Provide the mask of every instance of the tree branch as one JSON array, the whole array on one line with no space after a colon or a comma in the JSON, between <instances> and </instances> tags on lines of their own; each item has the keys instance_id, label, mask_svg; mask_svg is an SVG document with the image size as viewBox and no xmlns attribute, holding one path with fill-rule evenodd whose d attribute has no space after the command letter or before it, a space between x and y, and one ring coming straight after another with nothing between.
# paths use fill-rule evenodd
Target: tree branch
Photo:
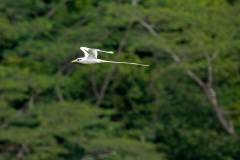
<instances>
[{"instance_id":1,"label":"tree branch","mask_svg":"<svg viewBox=\"0 0 240 160\"><path fill-rule=\"evenodd\" d=\"M238 111L230 110L221 110L222 114L239 114L239 112Z\"/></svg>"},{"instance_id":2,"label":"tree branch","mask_svg":"<svg viewBox=\"0 0 240 160\"><path fill-rule=\"evenodd\" d=\"M85 16L73 25L72 28L75 28L83 24L88 21L89 17L87 15Z\"/></svg>"},{"instance_id":3,"label":"tree branch","mask_svg":"<svg viewBox=\"0 0 240 160\"><path fill-rule=\"evenodd\" d=\"M212 66L212 60L210 56L206 51L204 54L208 64L207 69L208 77L207 86L210 87L212 86L213 82L213 76L212 69L213 71Z\"/></svg>"},{"instance_id":4,"label":"tree branch","mask_svg":"<svg viewBox=\"0 0 240 160\"><path fill-rule=\"evenodd\" d=\"M163 43L163 47L164 51L170 55L177 64L178 64L182 63L181 59L177 56L177 54L168 47L167 46L165 43L165 40L158 34L157 33L152 27L143 20L140 21L140 22L153 36ZM204 87L204 84L202 80L195 74L189 69L186 69L185 71L191 78L195 80L196 83L202 87Z\"/></svg>"},{"instance_id":5,"label":"tree branch","mask_svg":"<svg viewBox=\"0 0 240 160\"><path fill-rule=\"evenodd\" d=\"M138 1L139 0L132 0L132 5L135 6L137 5Z\"/></svg>"},{"instance_id":6,"label":"tree branch","mask_svg":"<svg viewBox=\"0 0 240 160\"><path fill-rule=\"evenodd\" d=\"M111 78L113 73L116 68L116 64L112 64L112 66L108 73L103 85L102 86L97 100L95 104L95 106L99 106L100 105L103 98L106 90L110 81L110 77ZM125 33L122 39L121 40L117 50L116 56L114 60L117 61L122 51L125 44L127 38L129 34L129 32L131 29L133 22L132 20L131 20L128 25ZM131 1L133 6L136 6L138 1L139 0L133 0Z\"/></svg>"},{"instance_id":7,"label":"tree branch","mask_svg":"<svg viewBox=\"0 0 240 160\"><path fill-rule=\"evenodd\" d=\"M69 77L69 75L73 72L74 68L75 67L71 67L68 63L66 64L62 65L64 66L59 67L59 69L57 73L57 74L61 74L66 68L67 70L67 71L65 75L58 80L58 83L57 81L54 88L55 88L56 95L57 93L58 100L60 103L64 102L64 99L60 88L60 84L68 77Z\"/></svg>"},{"instance_id":8,"label":"tree branch","mask_svg":"<svg viewBox=\"0 0 240 160\"><path fill-rule=\"evenodd\" d=\"M57 6L59 7L54 8L53 8L46 14L46 18L50 18L56 11L58 8L69 1L70 0L62 0L62 2Z\"/></svg>"},{"instance_id":9,"label":"tree branch","mask_svg":"<svg viewBox=\"0 0 240 160\"><path fill-rule=\"evenodd\" d=\"M140 22L142 25L143 26L156 38L163 43L164 48L165 52L166 52L173 58L176 63L181 63L181 59L168 47L167 46L165 43L165 41L152 27L143 20L140 20Z\"/></svg>"},{"instance_id":10,"label":"tree branch","mask_svg":"<svg viewBox=\"0 0 240 160\"><path fill-rule=\"evenodd\" d=\"M28 149L27 143L22 143L20 149L17 154L16 156L16 160L18 160L22 159L22 157L25 152L29 152L29 147Z\"/></svg>"},{"instance_id":11,"label":"tree branch","mask_svg":"<svg viewBox=\"0 0 240 160\"><path fill-rule=\"evenodd\" d=\"M213 60L218 56L219 52L217 49L213 54L211 59Z\"/></svg>"},{"instance_id":12,"label":"tree branch","mask_svg":"<svg viewBox=\"0 0 240 160\"><path fill-rule=\"evenodd\" d=\"M228 41L231 41L238 33L240 29L240 26L238 26L230 35L228 38Z\"/></svg>"},{"instance_id":13,"label":"tree branch","mask_svg":"<svg viewBox=\"0 0 240 160\"><path fill-rule=\"evenodd\" d=\"M33 93L31 94L30 94L28 106L30 108L32 108L34 104L36 98L38 94L39 93Z\"/></svg>"},{"instance_id":14,"label":"tree branch","mask_svg":"<svg viewBox=\"0 0 240 160\"><path fill-rule=\"evenodd\" d=\"M0 129L5 129L9 124L9 120L7 118L3 118L4 120L3 124L0 126Z\"/></svg>"},{"instance_id":15,"label":"tree branch","mask_svg":"<svg viewBox=\"0 0 240 160\"><path fill-rule=\"evenodd\" d=\"M231 135L236 136L234 129L231 123L228 123L223 114L221 111L220 107L217 102L217 99L216 94L213 88L212 87L213 80L212 69L211 59L209 55L207 54L205 55L208 62L208 83L206 84L195 74L190 69L186 69L185 71L189 77L191 77L204 91L206 97L207 97L211 104L215 112L220 123L225 131ZM153 28L148 24L145 21L141 20L140 23L156 38L162 43L163 43L163 49L172 57L175 62L179 64L183 62L181 60L177 55L177 54L170 49L165 43L163 38L161 38Z\"/></svg>"},{"instance_id":16,"label":"tree branch","mask_svg":"<svg viewBox=\"0 0 240 160\"><path fill-rule=\"evenodd\" d=\"M208 98L215 112L220 123L224 129L227 133L234 136L235 138L236 136L236 135L233 127L230 122L229 124L223 115L222 111L219 105L218 104L216 94L214 90L211 86L207 86L209 87L205 87L204 89L206 97Z\"/></svg>"},{"instance_id":17,"label":"tree branch","mask_svg":"<svg viewBox=\"0 0 240 160\"><path fill-rule=\"evenodd\" d=\"M104 150L100 152L95 153L91 153L90 155L90 153L85 155L82 159L83 160L87 160L100 159L104 159L108 157L114 150L112 147L109 147Z\"/></svg>"},{"instance_id":18,"label":"tree branch","mask_svg":"<svg viewBox=\"0 0 240 160\"><path fill-rule=\"evenodd\" d=\"M91 66L91 80L93 92L96 99L98 98L99 94L96 82L95 78L95 74L93 66Z\"/></svg>"},{"instance_id":19,"label":"tree branch","mask_svg":"<svg viewBox=\"0 0 240 160\"><path fill-rule=\"evenodd\" d=\"M116 64L112 64L112 65L108 73L102 86L97 100L95 104L95 106L99 106L100 105L103 98L105 94L105 92L107 88L113 73L116 68ZM120 43L117 50L116 56L114 60L115 61L117 61L122 51L125 44L127 38L129 34L129 32L131 28L133 23L131 22L130 22L122 39L120 42Z\"/></svg>"},{"instance_id":20,"label":"tree branch","mask_svg":"<svg viewBox=\"0 0 240 160\"><path fill-rule=\"evenodd\" d=\"M203 81L195 74L189 69L186 69L185 71L189 77L191 77L199 86L204 87L205 87L205 85Z\"/></svg>"},{"instance_id":21,"label":"tree branch","mask_svg":"<svg viewBox=\"0 0 240 160\"><path fill-rule=\"evenodd\" d=\"M64 99L60 88L59 83L56 83L54 89L55 87L55 91L57 95L58 99L59 102L62 103L64 102Z\"/></svg>"}]
</instances>

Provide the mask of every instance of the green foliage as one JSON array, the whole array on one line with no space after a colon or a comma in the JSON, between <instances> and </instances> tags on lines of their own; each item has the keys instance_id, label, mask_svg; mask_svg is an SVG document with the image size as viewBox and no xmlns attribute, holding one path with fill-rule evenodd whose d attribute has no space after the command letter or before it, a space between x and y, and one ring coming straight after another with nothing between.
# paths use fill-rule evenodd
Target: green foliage
<instances>
[{"instance_id":1,"label":"green foliage","mask_svg":"<svg viewBox=\"0 0 240 160\"><path fill-rule=\"evenodd\" d=\"M240 158L239 141L225 133L201 87L192 79L186 75L184 71L190 68L203 82L207 82L209 64L205 57L206 53L212 58L213 74L213 87L222 110L233 113L223 116L234 125L236 135L240 134L239 116L240 112L240 71L239 66L240 56L239 1L221 0L181 0L177 1L169 0L155 1L157 0L140 1L134 6L128 1L110 2L106 0L99 1L95 0L45 0L39 1L19 0L2 0L0 4L0 148L0 159L49 160L61 160L65 159L74 160L117 160L125 160L168 159L173 160L210 159L231 160ZM80 46L114 51L118 56L118 61L124 61L149 64L149 67L144 67L124 65L117 65L111 76L100 106L94 106L113 64L101 64L91 65L71 64L71 60L84 54L78 50ZM168 47L181 58L182 64L176 64L170 55L165 52ZM143 20L150 25L160 40L158 40L141 25L140 20ZM99 58L103 59L114 60L117 55L99 54ZM127 31L128 33L122 52L118 54L119 46Z\"/></svg>"}]
</instances>

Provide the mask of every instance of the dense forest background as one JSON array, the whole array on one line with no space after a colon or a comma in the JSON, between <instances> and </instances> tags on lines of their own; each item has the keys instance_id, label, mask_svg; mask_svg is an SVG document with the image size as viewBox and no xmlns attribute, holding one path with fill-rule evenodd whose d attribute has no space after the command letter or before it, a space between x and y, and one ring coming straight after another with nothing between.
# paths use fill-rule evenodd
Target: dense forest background
<instances>
[{"instance_id":1,"label":"dense forest background","mask_svg":"<svg viewBox=\"0 0 240 160\"><path fill-rule=\"evenodd\" d=\"M100 0L0 0L0 160L7 160L146 160L235 160L240 159L240 146L239 142L240 128L240 1L232 0ZM105 50L114 51L114 55L99 53L99 58L110 60L149 64L149 67L119 64L101 64L87 65L71 63L72 60L82 56L81 46Z\"/></svg>"}]
</instances>

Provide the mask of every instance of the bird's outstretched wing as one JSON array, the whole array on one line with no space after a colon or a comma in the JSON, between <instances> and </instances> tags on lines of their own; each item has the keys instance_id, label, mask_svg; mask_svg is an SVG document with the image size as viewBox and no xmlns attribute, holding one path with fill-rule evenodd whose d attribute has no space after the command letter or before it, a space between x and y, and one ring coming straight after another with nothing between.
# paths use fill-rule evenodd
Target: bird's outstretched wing
<instances>
[{"instance_id":1,"label":"bird's outstretched wing","mask_svg":"<svg viewBox=\"0 0 240 160\"><path fill-rule=\"evenodd\" d=\"M93 59L97 59L98 53L99 52L103 52L111 54L115 53L111 51L105 51L97 49L90 48L84 47L80 47L80 48L84 53L86 58Z\"/></svg>"},{"instance_id":2,"label":"bird's outstretched wing","mask_svg":"<svg viewBox=\"0 0 240 160\"><path fill-rule=\"evenodd\" d=\"M88 58L89 54L88 52L88 48L86 47L81 47L79 48L83 51L84 55L84 58Z\"/></svg>"},{"instance_id":3,"label":"bird's outstretched wing","mask_svg":"<svg viewBox=\"0 0 240 160\"><path fill-rule=\"evenodd\" d=\"M103 52L113 54L115 52L109 51L104 51L99 49L87 48L90 50L95 50L99 52ZM88 47L83 47L86 48Z\"/></svg>"},{"instance_id":4,"label":"bird's outstretched wing","mask_svg":"<svg viewBox=\"0 0 240 160\"><path fill-rule=\"evenodd\" d=\"M89 48L88 52L89 54L87 58L90 59L97 59L97 55L98 55L97 49L91 49Z\"/></svg>"}]
</instances>

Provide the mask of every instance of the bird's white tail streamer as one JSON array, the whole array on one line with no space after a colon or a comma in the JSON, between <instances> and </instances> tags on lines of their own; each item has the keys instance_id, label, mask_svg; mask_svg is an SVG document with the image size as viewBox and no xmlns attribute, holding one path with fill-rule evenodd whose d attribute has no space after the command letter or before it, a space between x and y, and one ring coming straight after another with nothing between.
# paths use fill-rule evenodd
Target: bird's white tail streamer
<instances>
[{"instance_id":1,"label":"bird's white tail streamer","mask_svg":"<svg viewBox=\"0 0 240 160\"><path fill-rule=\"evenodd\" d=\"M102 60L102 62L112 63L116 63L129 64L135 65L146 66L150 66L148 65L135 63L122 62L110 61L108 61Z\"/></svg>"}]
</instances>

